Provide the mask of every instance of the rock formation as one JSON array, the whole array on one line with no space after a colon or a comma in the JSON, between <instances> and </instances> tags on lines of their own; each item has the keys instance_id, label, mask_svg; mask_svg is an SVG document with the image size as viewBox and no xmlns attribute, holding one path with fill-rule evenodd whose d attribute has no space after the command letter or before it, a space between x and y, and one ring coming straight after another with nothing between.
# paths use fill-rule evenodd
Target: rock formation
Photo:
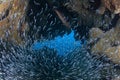
<instances>
[{"instance_id":1,"label":"rock formation","mask_svg":"<svg viewBox=\"0 0 120 80\"><path fill-rule=\"evenodd\" d=\"M101 7L99 8L102 15L104 13L105 9L107 9L114 13L115 14L116 14L120 13L120 0L101 0Z\"/></svg>"},{"instance_id":2,"label":"rock formation","mask_svg":"<svg viewBox=\"0 0 120 80\"><path fill-rule=\"evenodd\" d=\"M73 1L75 0L69 0L71 1L66 4L67 6L67 7L74 11L75 11L79 14L80 20L80 25L84 26L86 29L86 25L87 26L89 33L88 32L89 38L89 42L92 44L89 46L93 46L90 49L92 54L93 53L100 55L104 55L108 57L112 62L116 63L120 63L120 51L119 53L120 47L120 23L119 16L116 15L120 13L120 1L118 0L83 0L79 0ZM79 33L83 34L84 32L84 28L80 26L79 29L81 29ZM90 27L90 23L92 23L91 25ZM85 35L87 33L86 31Z\"/></svg>"},{"instance_id":3,"label":"rock formation","mask_svg":"<svg viewBox=\"0 0 120 80\"><path fill-rule=\"evenodd\" d=\"M108 11L106 10L105 12L105 7L104 5L104 10L102 8L103 3L101 3L101 0L83 0L85 1L81 0L70 0L69 2L65 4L69 10L77 12L79 14L78 18L79 18L78 22L78 26L79 27L75 28L76 33L79 33L79 37L87 36L88 38L88 33L91 28L94 27L98 27L105 31L109 30L109 28L114 27L113 26L113 25L110 27L109 26L114 23L111 21L113 20L115 15L112 14ZM103 11L101 11L102 9Z\"/></svg>"},{"instance_id":4,"label":"rock formation","mask_svg":"<svg viewBox=\"0 0 120 80\"><path fill-rule=\"evenodd\" d=\"M111 61L115 63L120 64L120 50L119 52L120 48L120 22L119 24L120 20L118 19L117 23L114 27L114 28L111 29L106 32L103 31L99 29L101 28L92 28L89 33L90 33L89 35L91 43L92 42L94 42L93 47L92 45L91 51L92 53L96 53L100 55L104 55L108 57ZM103 11L103 14L107 8L111 13L112 14L119 14L120 12L120 1L118 0L102 0L101 3L101 7L98 9L102 12ZM103 7L104 8L104 12L103 9Z\"/></svg>"},{"instance_id":5,"label":"rock formation","mask_svg":"<svg viewBox=\"0 0 120 80\"><path fill-rule=\"evenodd\" d=\"M92 40L89 40L95 42L91 49L92 53L96 53L100 55L106 55L109 59L110 57L110 61L111 59L114 63L118 63L119 65L120 61L120 56L119 58L120 54L120 50L119 52L120 48L120 26L115 26L117 27L113 28L106 32L102 32L99 28L94 29L96 28L94 28L90 30L91 34L90 32L90 39ZM95 43L96 38L97 40ZM96 35L93 35L94 34Z\"/></svg>"},{"instance_id":6,"label":"rock formation","mask_svg":"<svg viewBox=\"0 0 120 80\"><path fill-rule=\"evenodd\" d=\"M24 38L25 34L26 29L27 31L27 25L28 27L26 20L26 11L28 3L28 0L5 0L6 1L2 0L1 0L0 7L0 37L5 40L10 41L17 43L21 43L23 38Z\"/></svg>"}]
</instances>

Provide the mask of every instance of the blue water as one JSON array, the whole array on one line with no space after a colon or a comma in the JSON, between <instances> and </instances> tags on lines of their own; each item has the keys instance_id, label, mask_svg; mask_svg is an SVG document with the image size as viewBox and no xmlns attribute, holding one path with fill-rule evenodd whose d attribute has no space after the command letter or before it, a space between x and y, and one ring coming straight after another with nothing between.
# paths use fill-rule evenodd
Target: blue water
<instances>
[{"instance_id":1,"label":"blue water","mask_svg":"<svg viewBox=\"0 0 120 80\"><path fill-rule=\"evenodd\" d=\"M63 55L70 52L74 50L75 48L83 46L81 45L81 41L76 41L74 37L74 31L71 31L71 33L67 35L67 33L66 35L65 33L63 37L59 36L52 40L46 40L38 42L34 42L33 47L32 45L32 49L37 50L38 50L44 47L45 46L50 48L54 48L56 51L57 49L57 51L59 55Z\"/></svg>"}]
</instances>

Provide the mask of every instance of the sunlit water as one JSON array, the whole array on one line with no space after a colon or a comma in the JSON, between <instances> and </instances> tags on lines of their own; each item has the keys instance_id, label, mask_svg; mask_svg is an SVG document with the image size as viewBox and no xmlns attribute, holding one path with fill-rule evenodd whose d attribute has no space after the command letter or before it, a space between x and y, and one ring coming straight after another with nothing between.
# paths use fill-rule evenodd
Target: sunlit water
<instances>
[{"instance_id":1,"label":"sunlit water","mask_svg":"<svg viewBox=\"0 0 120 80\"><path fill-rule=\"evenodd\" d=\"M71 33L67 35L68 34L64 34L64 36L63 37L59 36L52 40L46 40L39 42L35 42L31 48L35 50L38 50L46 46L47 47L52 48L56 50L57 50L58 54L60 55L64 55L65 53L69 53L73 51L75 48L83 46L81 45L81 41L76 41L74 37L74 31L71 32Z\"/></svg>"}]
</instances>

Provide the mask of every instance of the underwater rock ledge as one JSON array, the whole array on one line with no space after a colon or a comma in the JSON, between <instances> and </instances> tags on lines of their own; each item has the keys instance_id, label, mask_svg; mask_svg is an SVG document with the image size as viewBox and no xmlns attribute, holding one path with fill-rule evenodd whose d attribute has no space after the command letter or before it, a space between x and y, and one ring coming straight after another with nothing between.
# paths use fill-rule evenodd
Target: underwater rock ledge
<instances>
[{"instance_id":1,"label":"underwater rock ledge","mask_svg":"<svg viewBox=\"0 0 120 80\"><path fill-rule=\"evenodd\" d=\"M26 13L29 0L8 0L4 1L5 0L1 1L0 6L0 38L1 38L7 41L16 43L21 44L23 41L24 36L25 38L25 32L27 31L28 27L28 23L26 21Z\"/></svg>"}]
</instances>

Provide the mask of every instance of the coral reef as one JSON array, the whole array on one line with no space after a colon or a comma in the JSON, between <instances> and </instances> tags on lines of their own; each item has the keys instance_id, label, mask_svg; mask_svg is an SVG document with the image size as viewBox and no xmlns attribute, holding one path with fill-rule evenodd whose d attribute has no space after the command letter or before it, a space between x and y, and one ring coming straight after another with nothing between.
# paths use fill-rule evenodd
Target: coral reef
<instances>
[{"instance_id":1,"label":"coral reef","mask_svg":"<svg viewBox=\"0 0 120 80\"><path fill-rule=\"evenodd\" d=\"M1 0L1 2L0 7L1 5L0 12L0 26L4 26L5 27L1 27L0 36L4 38L5 39L19 43L26 37L25 34L26 36L25 30L27 33L27 37L28 35L31 39L35 40L34 39L46 38L49 39L53 38L58 35L62 35L67 32L69 33L71 30L72 29L67 29L64 24L69 25L67 24L71 25L70 28L72 28L75 32L75 33L80 35L75 35L75 37L76 39L80 39L86 37L88 38L88 31L93 27L99 27L103 30L105 31L110 29L110 28L115 26L111 24L113 24L117 21L113 20L116 13L119 13L119 1L117 0L112 0L110 3L110 0L99 0L101 1L95 0L75 0L77 1L71 0L66 1L68 0L63 1L45 0L46 1L40 0L30 0L30 2L28 2L28 0L25 1L24 4L21 4L22 1L11 0L9 1L3 1ZM103 7L104 9L108 9L110 11L104 10L102 11L103 13L102 14L98 14L97 11L101 11L101 8ZM64 21L66 20L62 18L64 17L69 18L68 21L70 21L70 24ZM64 15L61 19L61 14ZM26 19L26 14L27 16L27 22ZM28 28L28 23L29 25L29 31ZM114 6L114 10L110 10L113 9ZM74 11L74 16L73 14ZM62 19L62 23L61 21ZM9 29L8 27L9 25Z\"/></svg>"},{"instance_id":2,"label":"coral reef","mask_svg":"<svg viewBox=\"0 0 120 80\"><path fill-rule=\"evenodd\" d=\"M92 33L89 34L91 35L93 36L90 36L91 41L95 42L94 44L91 49L92 53L96 53L102 55L107 55L108 59L109 57L111 61L112 60L114 63L118 63L119 65L120 61L119 55L120 55L119 51L120 49L119 50L120 40L120 27L119 26L115 26L117 27L113 28L106 32L101 32L101 30L97 28L91 29ZM96 42L94 41L97 39L98 39ZM94 35L91 34L96 34Z\"/></svg>"},{"instance_id":3,"label":"coral reef","mask_svg":"<svg viewBox=\"0 0 120 80\"><path fill-rule=\"evenodd\" d=\"M80 35L75 35L76 40L77 39L86 38L87 37L88 39L88 32L90 28L95 27L99 27L103 29L104 30L109 30L109 26L115 22L112 22L114 15L110 14L110 12L109 11L105 12L105 10L103 14L99 14L95 11L100 11L99 9L103 3L106 3L103 1L99 1L93 0L95 1L87 0L75 0L77 1L72 0L68 0L68 3L67 0L63 1L45 0L46 1L40 0L30 0L30 2L28 2L28 0L25 1L25 4L21 4L22 1L19 2L19 1L16 2L12 0L10 1L1 1L1 5L0 12L1 10L2 14L0 14L1 21L0 22L1 26L7 26L7 27L12 25L12 27L16 29L13 30L10 26L10 29L6 29L6 27L3 28L0 34L1 34L0 36L5 37L3 36L10 35L3 39L9 39L7 40L13 39L10 41L14 41L13 40L16 42L21 43L22 39L23 39L28 36L32 39L34 40L37 39L45 38L49 39L53 38L58 35L62 35L61 36L67 32L70 33L71 29L68 29L66 26L66 25L70 25L70 28L71 28L76 31L75 32L75 33ZM66 20L67 21L68 19L68 22L65 22L63 19L64 16ZM19 4L20 5L15 5L13 9L13 6L11 6L15 4ZM19 24L13 24L13 22L16 23L21 23ZM61 14L64 15L61 19L61 15ZM26 35L25 31L27 32L27 36L24 35ZM115 9L119 9L117 7L117 5ZM26 19L26 14L27 16L27 22ZM28 28L28 23L29 25L29 31ZM15 16L17 17L13 18L11 18ZM3 25L6 23L7 23L7 25ZM21 5L23 6L25 7L21 7ZM104 8L106 8L105 6L104 4ZM15 27L16 25L17 27L17 28ZM27 10L27 15L26 13ZM9 6L9 10L8 8ZM4 11L4 15L3 13ZM59 13L60 15L58 15ZM62 23L61 21L62 19ZM19 25L19 29L18 27ZM7 6L4 6L5 5ZM2 7L3 6L5 7ZM16 8L17 7L19 8ZM24 8L26 9L23 9ZM5 33L6 32L8 33Z\"/></svg>"},{"instance_id":4,"label":"coral reef","mask_svg":"<svg viewBox=\"0 0 120 80\"><path fill-rule=\"evenodd\" d=\"M81 18L79 20L78 28L74 29L80 34L79 37L81 34L88 35L89 35L88 40L89 38L89 42L88 45L90 42L90 49L91 53L96 53L100 55L106 55L112 61L115 63L119 63L119 59L120 60L118 55L119 55L120 36L120 28L119 21L120 23L119 16L119 11L120 1L118 0L83 0L79 0L73 1L75 0L69 0L69 2L65 4L69 10L70 8L72 12L73 11L74 11L78 13L80 15L77 17ZM86 29L88 30L83 30ZM88 34L86 33L89 32Z\"/></svg>"},{"instance_id":5,"label":"coral reef","mask_svg":"<svg viewBox=\"0 0 120 80\"><path fill-rule=\"evenodd\" d=\"M52 0L29 0L14 0L0 0L0 36L1 40L0 47L0 78L4 80L14 80L12 79L21 80L77 80L81 79L88 80L94 80L98 79L102 80L106 79L107 76L108 80L112 78L117 79L116 74L119 74L119 69L115 69L113 65L120 64L120 22L119 16L120 10L120 0L67 0L63 1L59 0L58 1ZM50 39L56 37L54 36L62 35L71 31L71 29L75 31L75 35L76 39L81 39L85 37L89 40L91 53L98 55L97 58L91 57L88 52L84 49L78 49L71 53L65 56L58 56L55 51L47 48L42 49L38 51L34 51L17 45L10 45L9 42L14 42L18 44L24 43L25 40L30 41L30 40L34 41L43 38ZM108 62L100 60L101 56L108 61ZM8 41L8 43L4 43L4 41ZM67 27L70 25L69 30ZM110 61L109 60L113 62L109 62Z\"/></svg>"},{"instance_id":6,"label":"coral reef","mask_svg":"<svg viewBox=\"0 0 120 80\"><path fill-rule=\"evenodd\" d=\"M67 7L69 9L78 13L79 15L79 19L77 28L74 29L76 32L77 33L81 34L77 36L82 36L82 33L85 37L85 35L89 35L90 36L86 39L90 40L88 41L88 45L87 47L91 54L93 55L97 55L97 56L100 60L103 60L103 62L108 61L106 62L112 64L112 63L120 65L120 51L119 53L120 47L120 21L119 17L120 9L120 1L118 0L83 0L69 0L69 2L65 4ZM113 79L117 79L117 77L113 76L116 77ZM116 70L115 72L117 72ZM102 59L101 58L102 56Z\"/></svg>"},{"instance_id":7,"label":"coral reef","mask_svg":"<svg viewBox=\"0 0 120 80\"><path fill-rule=\"evenodd\" d=\"M108 9L115 14L116 14L120 13L120 1L118 0L101 0L101 7L98 9L102 10L103 13L105 10L106 9Z\"/></svg>"},{"instance_id":8,"label":"coral reef","mask_svg":"<svg viewBox=\"0 0 120 80\"><path fill-rule=\"evenodd\" d=\"M79 34L78 39L80 39L85 36L88 38L89 30L93 27L98 27L105 31L110 30L108 29L114 26L115 25L112 25L113 24L112 20L113 20L115 15L111 14L110 12L106 10L107 11L103 11L103 14L98 13L100 12L99 9L100 8L102 4L100 0L83 0L85 1L81 0L75 0L77 1L73 0L69 0L68 3L65 4L70 11L74 11L78 13L79 14L78 16L78 20L77 22L78 26L76 27L73 26L73 28L76 32L77 35L77 33ZM111 25L111 27L109 26Z\"/></svg>"},{"instance_id":9,"label":"coral reef","mask_svg":"<svg viewBox=\"0 0 120 80\"><path fill-rule=\"evenodd\" d=\"M0 6L0 37L5 40L12 42L19 43L21 43L23 38L24 38L25 32L27 29L27 25L28 27L26 20L26 11L28 3L28 0L22 1L24 0L8 0L4 1L1 1Z\"/></svg>"}]
</instances>

